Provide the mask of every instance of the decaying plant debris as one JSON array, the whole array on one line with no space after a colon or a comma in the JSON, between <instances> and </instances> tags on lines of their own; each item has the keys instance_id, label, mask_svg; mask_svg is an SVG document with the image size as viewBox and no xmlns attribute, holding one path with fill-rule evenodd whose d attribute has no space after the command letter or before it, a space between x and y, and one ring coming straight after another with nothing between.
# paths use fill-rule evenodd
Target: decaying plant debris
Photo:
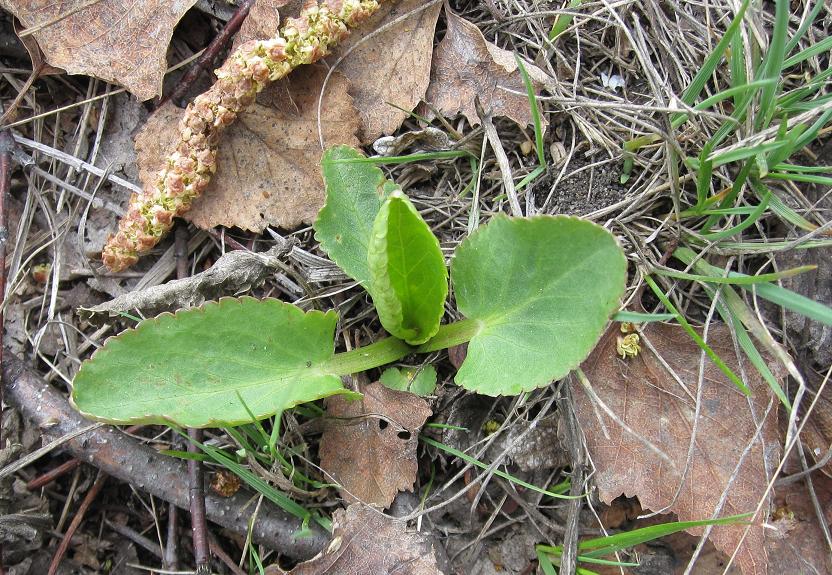
<instances>
[{"instance_id":1,"label":"decaying plant debris","mask_svg":"<svg viewBox=\"0 0 832 575\"><path fill-rule=\"evenodd\" d=\"M237 116L246 145L225 147L224 199L233 196L234 169L289 170L298 154L320 157L320 144L349 143L383 155L429 154L424 160L382 168L405 190L440 241L446 260L466 236L497 213L576 214L604 226L618 237L629 258L628 310L667 312L643 278L650 272L662 291L745 382L760 379L745 354L738 324L723 326L729 294L721 285L661 275L660 271L702 273L672 257L674 248L694 246L698 258L721 269L756 276L816 263L816 270L777 281L829 306L829 183L764 178L770 197L748 185L725 207L739 170L735 162L717 163L706 193L722 220L686 213L698 200L696 173L677 160L697 156L741 104L740 93L697 111L683 97L744 2L605 3L508 1L388 2L323 64L255 96L268 71L232 57L219 74L247 73L243 91L194 99L217 80L209 68L189 89L190 113L167 106L168 117L190 117L199 157L168 164L170 184L178 188L179 168L195 169L190 190L206 188L223 123ZM406 441L417 470L413 493L398 493L387 516L345 500L321 467L322 435L356 423L381 434L392 419L349 411L335 427L311 410L286 410L274 449L249 449L260 431L207 430L205 444L231 456L254 478L291 495L293 502L335 521L338 546L314 520L307 526L246 486L222 487L217 460L205 462L208 477L229 499L206 487L214 572L278 572L315 573L356 565L389 568L385 554L414 562L414 573L542 573L535 545L565 545L563 564L576 563L578 541L673 520L653 513L681 510L687 519L754 510L769 529L734 527L668 536L662 545L638 545L641 568L623 568L630 574L700 572L759 574L832 572L828 509L830 497L828 326L769 303L751 286L733 289L762 333L748 332L790 401L803 400L794 419L761 382L749 401L677 326L673 349L651 328L611 326L606 356L565 381L516 397L490 398L466 393L452 383L462 348L409 357L398 368L412 376L431 364L439 375L426 426ZM235 9L221 0L180 3L184 19L148 10L141 15L158 19L156 36L125 27L131 41L112 49L119 65L77 60L102 80L60 73L49 36L65 44L90 15L119 3L102 0L49 24L19 13L26 47L17 40L10 14L0 11L0 92L7 133L16 138L0 168L11 186L2 204L8 229L4 341L3 380L5 391L0 462L0 524L1 565L15 573L45 574L73 517L81 522L60 563L80 573L145 573L149 567L182 570L195 565L187 499L184 464L158 451L185 451L187 441L166 426L152 425L128 432L102 426L65 440L32 462L19 458L88 425L65 401L81 361L136 319L238 294L278 298L307 309L338 311L338 351L364 346L384 335L364 290L326 258L308 227L324 191L310 188L318 173L276 173L280 195L244 175L251 206L212 207L203 222L238 223L239 228L200 230L177 223L191 240L185 247L164 239L131 269L113 273L100 268L100 255L138 181L137 163L158 169L169 151L140 136L138 163L132 138L152 124L153 102L140 103L120 86L143 98L159 93L164 66L178 66L208 44ZM812 168L832 164L828 103L789 111L783 103L829 68L829 50L818 51L787 70L772 98L783 105L773 119L748 117L709 154L724 158L758 146L775 146L783 131L822 122L816 137L784 163ZM732 86L744 66L773 46L776 3L748 4L741 24L743 47L731 44L696 102ZM815 14L793 51L816 46L832 35L832 21L820 3L792 2L785 26L791 36ZM255 0L251 15L280 13L280 18L248 29L273 34L279 25L304 29L315 9L297 2ZM669 484L653 491L638 480L621 486L621 469L662 468L662 451L673 447ZM293 126L298 132L274 148L280 162L262 162L252 154L258 134L282 134ZM731 413L742 423L744 443L726 450L702 436L724 425L721 441L733 434ZM538 143L527 92L514 53L530 75L545 134ZM805 383L789 377L762 340L782 343ZM570 478L577 482L567 492L591 497L563 503L545 494ZM266 194L308 202L283 219ZM110 251L112 267L135 262L133 249L145 236L132 234L128 252ZM706 236L744 223L749 213L767 201L764 215L724 239ZM99 477L99 469L111 477L83 514L77 512ZM261 58L264 47L286 47L254 39L240 52ZM187 64L166 74L163 94L174 90ZM169 229L176 207L163 205L154 223ZM359 529L370 526L399 547L383 545ZM692 497L689 482L713 486L707 497ZM730 394L730 410L713 394L716 388ZM246 544L248 518L256 516L251 547ZM374 3L327 0L330 8ZM42 2L32 0L0 6L37 8ZM123 75L130 67L152 75L137 79ZM603 574L620 570L577 563ZM367 556L349 555L352 540ZM608 451L612 437L627 452ZM828 78L815 97L829 97ZM308 526L311 538L292 536ZM356 390L369 381L347 381Z\"/></svg>"}]
</instances>

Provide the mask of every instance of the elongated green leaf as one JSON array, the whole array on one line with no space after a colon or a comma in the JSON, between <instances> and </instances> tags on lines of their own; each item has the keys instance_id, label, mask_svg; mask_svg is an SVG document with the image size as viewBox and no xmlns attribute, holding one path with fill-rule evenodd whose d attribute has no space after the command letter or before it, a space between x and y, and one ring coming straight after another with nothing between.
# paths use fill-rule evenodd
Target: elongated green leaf
<instances>
[{"instance_id":1,"label":"elongated green leaf","mask_svg":"<svg viewBox=\"0 0 832 575\"><path fill-rule=\"evenodd\" d=\"M489 395L510 395L540 387L564 376L587 356L600 337L610 317L617 311L626 281L626 260L616 240L609 232L590 222L566 216L541 216L525 219L513 219L500 215L469 237L459 247L452 265L452 276L459 310L479 327L469 343L466 359L456 376L456 383L468 389Z\"/></svg>"},{"instance_id":2,"label":"elongated green leaf","mask_svg":"<svg viewBox=\"0 0 832 575\"><path fill-rule=\"evenodd\" d=\"M444 303L448 293L447 270L438 241L409 199L399 191L393 191L378 212L372 231L367 258L370 277L368 288L378 312L382 325L393 335L414 345L424 343L437 332L444 309Z\"/></svg>"},{"instance_id":3,"label":"elongated green leaf","mask_svg":"<svg viewBox=\"0 0 832 575\"><path fill-rule=\"evenodd\" d=\"M344 391L339 377L331 372L328 363L334 352L333 336L337 317L334 312L304 312L297 307L272 299L263 301L246 297L237 299L228 298L174 314L163 314L108 340L81 368L74 381L72 400L80 412L91 418L112 423L170 423L191 427L200 427L249 423L253 417L263 418L290 407Z\"/></svg>"},{"instance_id":4,"label":"elongated green leaf","mask_svg":"<svg viewBox=\"0 0 832 575\"><path fill-rule=\"evenodd\" d=\"M324 251L350 276L365 285L369 282L370 276L367 260L368 247L375 218L389 193L399 188L396 184L386 179L380 168L365 162L366 158L358 151L348 146L337 146L325 151L322 160L322 170L326 188L326 202L314 224L315 236Z\"/></svg>"}]
</instances>

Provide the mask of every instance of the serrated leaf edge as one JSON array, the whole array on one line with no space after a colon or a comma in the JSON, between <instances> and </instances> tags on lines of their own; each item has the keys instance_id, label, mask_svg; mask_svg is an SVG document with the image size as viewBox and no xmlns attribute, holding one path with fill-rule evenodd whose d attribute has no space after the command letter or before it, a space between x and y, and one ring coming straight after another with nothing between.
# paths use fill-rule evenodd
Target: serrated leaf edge
<instances>
[{"instance_id":1,"label":"serrated leaf edge","mask_svg":"<svg viewBox=\"0 0 832 575\"><path fill-rule=\"evenodd\" d=\"M588 224L604 231L612 238L619 249L624 262L625 272L618 300L620 305L621 298L626 291L627 283L627 259L618 237L605 228L589 220L575 216L560 214L555 215L545 214L540 214L529 217L513 217L501 213L496 215L487 223L476 230L466 238L458 247L451 262L451 282L453 286L453 263L459 250L469 242L476 242L481 231L493 222L498 220L519 221L552 220L572 220ZM521 385L511 388L508 393L493 393L479 389L475 386L471 386L455 382L459 386L479 394L494 397L511 396L541 388L567 376L571 369L564 374L550 380L544 384L527 386ZM610 325L610 319L621 305L610 312L607 320L595 341L575 367L579 367L589 356L598 344ZM486 326L483 321L482 327L471 339L476 338ZM469 359L466 357L462 365Z\"/></svg>"},{"instance_id":2,"label":"serrated leaf edge","mask_svg":"<svg viewBox=\"0 0 832 575\"><path fill-rule=\"evenodd\" d=\"M226 296L219 299L205 302L201 305L177 310L173 312L163 312L154 317L145 319L135 326L129 328L116 335L109 336L100 347L96 349L88 359L84 360L74 378L78 378L87 363L94 361L96 357L109 351L108 344L112 341L118 340L123 341L133 336L141 330L153 325L158 326L163 318L171 317L176 318L186 314L190 314L200 312L204 314L208 308L226 306L235 304L243 305L247 302L261 303L268 302L277 302L280 306L295 310L305 316L309 315L325 317L334 315L337 320L337 312L330 310L323 312L319 310L311 310L305 311L294 305L275 298L258 298L245 295L236 297ZM72 391L68 399L71 406L87 419L112 424L131 424L140 422L151 424L160 424L178 428L182 425L169 418L150 414L122 419L106 418L100 417L82 410L75 402L75 389L74 384ZM229 426L250 423L249 419L237 421L210 419L206 424L199 427L210 427ZM351 396L356 394L346 388L333 394L325 395L286 406L287 409L303 403L332 395L342 394Z\"/></svg>"}]
</instances>

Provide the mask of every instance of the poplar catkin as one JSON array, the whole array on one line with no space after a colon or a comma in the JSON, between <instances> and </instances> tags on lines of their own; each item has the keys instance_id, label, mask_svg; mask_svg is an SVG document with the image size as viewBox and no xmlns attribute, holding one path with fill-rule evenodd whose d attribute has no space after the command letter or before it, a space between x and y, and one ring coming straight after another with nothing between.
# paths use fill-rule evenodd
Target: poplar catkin
<instances>
[{"instance_id":1,"label":"poplar catkin","mask_svg":"<svg viewBox=\"0 0 832 575\"><path fill-rule=\"evenodd\" d=\"M285 76L298 66L312 63L323 57L349 33L348 28L356 26L377 10L380 0L326 0L320 4L314 1L306 4L298 18L287 19L279 34L271 39L249 41L240 46L216 72L217 81L210 89L196 98L188 107L179 125L180 139L154 184L131 196L127 213L120 222L118 232L109 238L101 256L105 265L112 272L122 271L135 263L139 257L154 247L172 227L174 216L181 216L189 210L193 201L203 193L217 167L217 151L222 131L254 103L256 95L268 84Z\"/></svg>"}]
</instances>

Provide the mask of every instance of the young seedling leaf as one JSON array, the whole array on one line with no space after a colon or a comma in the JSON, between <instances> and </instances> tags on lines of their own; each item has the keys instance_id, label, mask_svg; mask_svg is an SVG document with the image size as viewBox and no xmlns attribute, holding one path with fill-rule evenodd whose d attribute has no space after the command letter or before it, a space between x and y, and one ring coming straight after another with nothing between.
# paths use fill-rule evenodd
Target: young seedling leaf
<instances>
[{"instance_id":1,"label":"young seedling leaf","mask_svg":"<svg viewBox=\"0 0 832 575\"><path fill-rule=\"evenodd\" d=\"M608 320L617 310L625 288L626 259L616 240L609 232L590 222L567 216L541 216L525 219L512 219L499 215L460 244L452 264L452 275L458 308L469 319L479 323L479 329L469 343L466 359L456 376L456 384L485 395L511 395L543 386L565 375L584 360L600 337Z\"/></svg>"},{"instance_id":2,"label":"young seedling leaf","mask_svg":"<svg viewBox=\"0 0 832 575\"><path fill-rule=\"evenodd\" d=\"M369 244L375 219L385 200L391 191L398 189L397 185L386 179L381 169L364 161L365 157L359 151L347 146L335 146L325 152L321 161L326 190L326 203L320 212L314 226L316 239L320 242L322 248L341 269L356 280L366 286L370 279L367 257Z\"/></svg>"},{"instance_id":3,"label":"young seedling leaf","mask_svg":"<svg viewBox=\"0 0 832 575\"><path fill-rule=\"evenodd\" d=\"M237 299L228 298L174 314L163 314L108 340L81 368L74 381L72 400L80 412L90 418L111 423L170 423L190 427L224 426L251 422L252 417L263 418L301 403L344 392L340 379L332 373L328 363L334 352L333 336L337 318L334 312L305 312L294 306L273 299L261 300L246 297Z\"/></svg>"},{"instance_id":4,"label":"young seedling leaf","mask_svg":"<svg viewBox=\"0 0 832 575\"><path fill-rule=\"evenodd\" d=\"M369 245L368 258L370 281L368 288L378 312L381 323L391 334L414 345L424 343L438 331L448 291L447 272L438 241L409 199L399 191L393 191L382 206L375 220Z\"/></svg>"},{"instance_id":5,"label":"young seedling leaf","mask_svg":"<svg viewBox=\"0 0 832 575\"><path fill-rule=\"evenodd\" d=\"M383 385L391 389L401 391L408 391L417 395L426 396L433 394L436 387L437 375L435 368L431 365L426 365L421 367L400 369L395 367L387 368L382 374L379 380Z\"/></svg>"}]
</instances>

